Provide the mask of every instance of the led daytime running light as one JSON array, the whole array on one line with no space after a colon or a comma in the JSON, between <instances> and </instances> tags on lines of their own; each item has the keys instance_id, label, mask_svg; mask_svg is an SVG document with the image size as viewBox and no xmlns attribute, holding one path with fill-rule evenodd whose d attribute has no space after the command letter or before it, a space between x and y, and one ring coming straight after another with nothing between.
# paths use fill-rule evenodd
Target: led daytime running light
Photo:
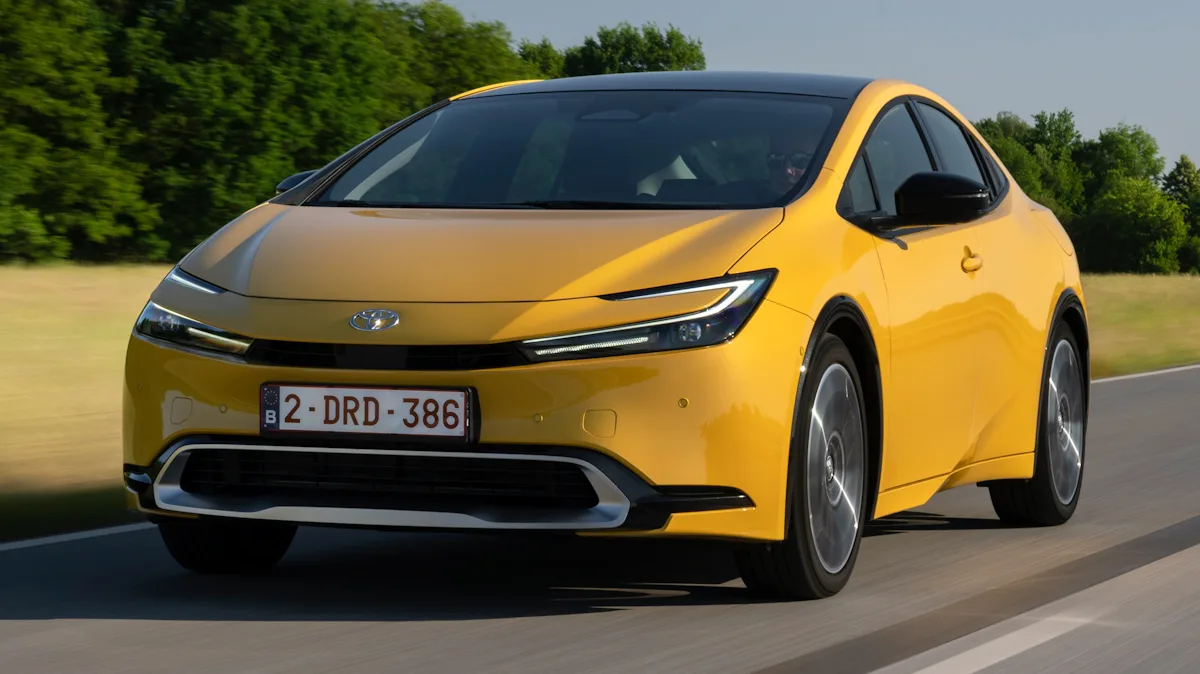
<instances>
[{"instance_id":1,"label":"led daytime running light","mask_svg":"<svg viewBox=\"0 0 1200 674\"><path fill-rule=\"evenodd\" d=\"M642 344L649 342L650 338L647 336L641 337L601 342L594 342L585 344L537 349L533 352L539 356L556 355L564 353L572 353L596 349L612 348Z\"/></svg>"},{"instance_id":2,"label":"led daytime running light","mask_svg":"<svg viewBox=\"0 0 1200 674\"><path fill-rule=\"evenodd\" d=\"M199 339L210 341L220 345L243 351L249 348L251 342L242 340L233 339L192 327L187 327L188 333Z\"/></svg>"},{"instance_id":3,"label":"led daytime running light","mask_svg":"<svg viewBox=\"0 0 1200 674\"><path fill-rule=\"evenodd\" d=\"M624 301L703 292L725 288L731 289L719 302L706 309L690 314L597 330L526 340L523 344L533 344L570 339L658 326L682 322L695 321L713 316L721 313L734 303L756 283L756 279L738 279L738 280L639 295L623 298L617 301Z\"/></svg>"}]
</instances>

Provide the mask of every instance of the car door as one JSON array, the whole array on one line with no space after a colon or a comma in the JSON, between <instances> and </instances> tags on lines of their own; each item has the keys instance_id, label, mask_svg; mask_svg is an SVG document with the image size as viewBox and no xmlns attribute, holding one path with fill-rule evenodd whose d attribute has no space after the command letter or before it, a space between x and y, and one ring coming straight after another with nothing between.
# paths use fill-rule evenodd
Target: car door
<instances>
[{"instance_id":1,"label":"car door","mask_svg":"<svg viewBox=\"0 0 1200 674\"><path fill-rule=\"evenodd\" d=\"M1034 449L1047 320L1055 302L1054 292L1063 274L1058 249L1026 204L1023 209L1009 192L1006 179L977 137L942 107L930 101L916 101L917 110L941 164L941 169L969 177L991 187L994 202L990 210L975 222L985 290L982 300L981 348L986 357L981 359L975 429L978 440L972 459L973 463L1030 452Z\"/></svg>"},{"instance_id":2,"label":"car door","mask_svg":"<svg viewBox=\"0 0 1200 674\"><path fill-rule=\"evenodd\" d=\"M888 294L890 365L884 380L885 440L881 489L886 490L946 475L971 456L973 419L977 397L981 342L979 300L983 290L981 273L972 269L978 242L975 228L968 224L895 230L880 234L876 246ZM910 104L902 98L883 111L869 135L850 174L840 207L843 213L853 213L851 221L865 222L864 218L896 215L895 191L911 174L935 169L934 158L922 136Z\"/></svg>"}]
</instances>

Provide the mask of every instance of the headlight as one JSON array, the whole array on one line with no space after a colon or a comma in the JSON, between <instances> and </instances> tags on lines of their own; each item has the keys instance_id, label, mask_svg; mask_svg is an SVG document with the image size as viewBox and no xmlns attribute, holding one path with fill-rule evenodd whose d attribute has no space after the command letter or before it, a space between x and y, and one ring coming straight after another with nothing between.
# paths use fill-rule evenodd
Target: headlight
<instances>
[{"instance_id":1,"label":"headlight","mask_svg":"<svg viewBox=\"0 0 1200 674\"><path fill-rule=\"evenodd\" d=\"M135 327L136 331L144 335L186 347L209 351L238 355L244 355L253 341L249 338L207 325L149 302L139 317Z\"/></svg>"},{"instance_id":2,"label":"headlight","mask_svg":"<svg viewBox=\"0 0 1200 674\"><path fill-rule=\"evenodd\" d=\"M775 276L775 270L766 270L655 290L639 291L605 298L617 301L623 301L726 289L725 293L718 302L703 310L689 314L603 329L522 341L520 347L525 356L534 362L600 357L711 346L730 340L740 331L761 301Z\"/></svg>"}]
</instances>

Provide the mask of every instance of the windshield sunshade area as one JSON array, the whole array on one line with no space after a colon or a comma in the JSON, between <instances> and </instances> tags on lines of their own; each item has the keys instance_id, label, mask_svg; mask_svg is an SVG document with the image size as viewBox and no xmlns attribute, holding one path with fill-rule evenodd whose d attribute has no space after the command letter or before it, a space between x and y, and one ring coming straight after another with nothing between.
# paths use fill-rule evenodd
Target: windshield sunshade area
<instances>
[{"instance_id":1,"label":"windshield sunshade area","mask_svg":"<svg viewBox=\"0 0 1200 674\"><path fill-rule=\"evenodd\" d=\"M591 91L490 96L457 101L405 127L357 162L310 205L345 206L476 208L665 208L698 209L757 208L779 205L802 189L806 175L818 169L822 153L845 115L846 100L792 95L698 91Z\"/></svg>"}]
</instances>

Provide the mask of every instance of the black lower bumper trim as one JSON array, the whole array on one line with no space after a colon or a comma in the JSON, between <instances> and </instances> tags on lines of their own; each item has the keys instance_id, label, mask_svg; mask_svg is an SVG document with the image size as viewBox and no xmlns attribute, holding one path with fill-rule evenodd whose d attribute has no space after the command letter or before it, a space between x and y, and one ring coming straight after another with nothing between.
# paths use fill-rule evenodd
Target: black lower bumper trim
<instances>
[{"instance_id":1,"label":"black lower bumper trim","mask_svg":"<svg viewBox=\"0 0 1200 674\"><path fill-rule=\"evenodd\" d=\"M490 452L572 457L588 462L606 475L629 499L631 506L625 522L617 528L603 531L649 531L664 528L673 514L751 508L756 505L745 492L733 487L702 485L651 485L626 466L610 456L594 450L579 447L480 443L469 446L473 452ZM125 485L137 495L142 508L158 511L153 492L153 484L166 458L174 451L189 445L223 443L242 445L249 447L279 445L277 441L254 436L226 436L207 435L186 437L164 449L152 466L145 467L128 464L124 466ZM374 441L358 442L348 438L337 445L347 447L378 447L379 443ZM437 446L424 445L421 449L431 449ZM306 443L289 442L293 445Z\"/></svg>"}]
</instances>

